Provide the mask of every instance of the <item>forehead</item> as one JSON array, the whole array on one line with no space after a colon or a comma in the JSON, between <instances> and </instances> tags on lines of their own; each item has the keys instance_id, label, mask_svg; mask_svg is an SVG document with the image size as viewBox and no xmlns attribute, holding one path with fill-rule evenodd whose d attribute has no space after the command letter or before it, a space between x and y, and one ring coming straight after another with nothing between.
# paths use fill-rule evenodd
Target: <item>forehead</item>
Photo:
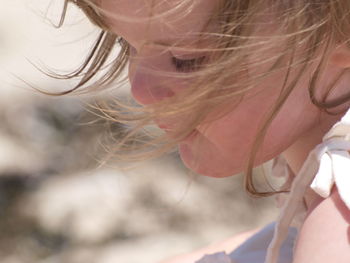
<instances>
[{"instance_id":1,"label":"forehead","mask_svg":"<svg viewBox=\"0 0 350 263\"><path fill-rule=\"evenodd\" d=\"M184 39L185 34L187 41L195 39L198 33L202 32L213 14L218 7L220 1L210 0L100 0L100 6L104 11L107 22L112 30L120 36L124 38L131 44L136 47L145 41L174 40Z\"/></svg>"}]
</instances>

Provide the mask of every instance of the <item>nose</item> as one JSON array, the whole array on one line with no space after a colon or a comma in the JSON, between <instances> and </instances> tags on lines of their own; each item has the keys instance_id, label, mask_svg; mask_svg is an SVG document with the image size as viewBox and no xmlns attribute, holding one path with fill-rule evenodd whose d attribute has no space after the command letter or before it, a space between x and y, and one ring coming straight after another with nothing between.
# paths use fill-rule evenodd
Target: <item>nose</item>
<instances>
[{"instance_id":1,"label":"nose","mask_svg":"<svg viewBox=\"0 0 350 263\"><path fill-rule=\"evenodd\" d=\"M174 95L174 93L171 89L164 86L164 83L156 83L158 82L157 78L144 74L141 72L136 72L133 77L131 81L131 91L132 95L137 102L144 105L152 104Z\"/></svg>"},{"instance_id":2,"label":"nose","mask_svg":"<svg viewBox=\"0 0 350 263\"><path fill-rule=\"evenodd\" d=\"M129 71L128 73L131 86L131 91L132 95L137 102L142 105L147 105L155 103L172 96L175 94L169 86L168 87L169 83L162 74L162 69L166 68L166 65L161 65L165 63L160 58L140 57L135 58L135 52L131 52L131 57L129 63Z\"/></svg>"}]
</instances>

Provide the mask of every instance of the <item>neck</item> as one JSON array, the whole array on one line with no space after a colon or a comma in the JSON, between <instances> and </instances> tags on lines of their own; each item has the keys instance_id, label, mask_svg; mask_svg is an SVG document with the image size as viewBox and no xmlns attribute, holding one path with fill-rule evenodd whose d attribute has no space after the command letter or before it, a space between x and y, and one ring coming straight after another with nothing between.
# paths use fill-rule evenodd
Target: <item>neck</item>
<instances>
[{"instance_id":1,"label":"neck","mask_svg":"<svg viewBox=\"0 0 350 263\"><path fill-rule=\"evenodd\" d=\"M283 153L283 155L294 174L297 175L306 159L310 151L316 147L316 146L322 142L323 137L336 122L340 120L341 115L333 116L327 116L324 120L305 133L296 141L288 148Z\"/></svg>"}]
</instances>

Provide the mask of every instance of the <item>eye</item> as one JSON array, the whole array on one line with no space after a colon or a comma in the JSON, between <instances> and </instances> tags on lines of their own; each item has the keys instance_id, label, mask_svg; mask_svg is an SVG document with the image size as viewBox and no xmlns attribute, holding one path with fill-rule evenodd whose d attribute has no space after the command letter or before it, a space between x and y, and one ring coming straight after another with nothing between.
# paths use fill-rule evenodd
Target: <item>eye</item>
<instances>
[{"instance_id":1,"label":"eye","mask_svg":"<svg viewBox=\"0 0 350 263\"><path fill-rule=\"evenodd\" d=\"M172 57L171 60L177 72L190 72L194 71L199 70L205 59L205 55L201 57L190 59L180 59L176 57Z\"/></svg>"}]
</instances>

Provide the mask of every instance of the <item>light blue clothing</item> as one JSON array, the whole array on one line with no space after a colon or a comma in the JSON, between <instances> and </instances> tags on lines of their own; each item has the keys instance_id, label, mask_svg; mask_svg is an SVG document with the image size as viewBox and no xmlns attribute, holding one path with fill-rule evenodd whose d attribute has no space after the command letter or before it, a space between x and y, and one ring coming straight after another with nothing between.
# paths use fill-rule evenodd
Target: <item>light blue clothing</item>
<instances>
[{"instance_id":1,"label":"light blue clothing","mask_svg":"<svg viewBox=\"0 0 350 263\"><path fill-rule=\"evenodd\" d=\"M274 231L275 223L271 223L266 226L247 240L237 248L229 254L222 252L217 253L210 255L206 255L194 263L264 263L268 247L272 239ZM288 236L281 247L279 260L278 263L291 263L293 259L293 253L294 243L296 239L297 235L297 229L293 227L289 228Z\"/></svg>"},{"instance_id":2,"label":"light blue clothing","mask_svg":"<svg viewBox=\"0 0 350 263\"><path fill-rule=\"evenodd\" d=\"M263 263L265 260L267 249L272 239L274 231L275 223L271 223L265 227L260 231L245 242L228 255L234 263ZM281 248L280 253L280 257L278 263L291 263L292 261L294 244L297 234L297 229L290 226L287 239L284 242Z\"/></svg>"}]
</instances>

